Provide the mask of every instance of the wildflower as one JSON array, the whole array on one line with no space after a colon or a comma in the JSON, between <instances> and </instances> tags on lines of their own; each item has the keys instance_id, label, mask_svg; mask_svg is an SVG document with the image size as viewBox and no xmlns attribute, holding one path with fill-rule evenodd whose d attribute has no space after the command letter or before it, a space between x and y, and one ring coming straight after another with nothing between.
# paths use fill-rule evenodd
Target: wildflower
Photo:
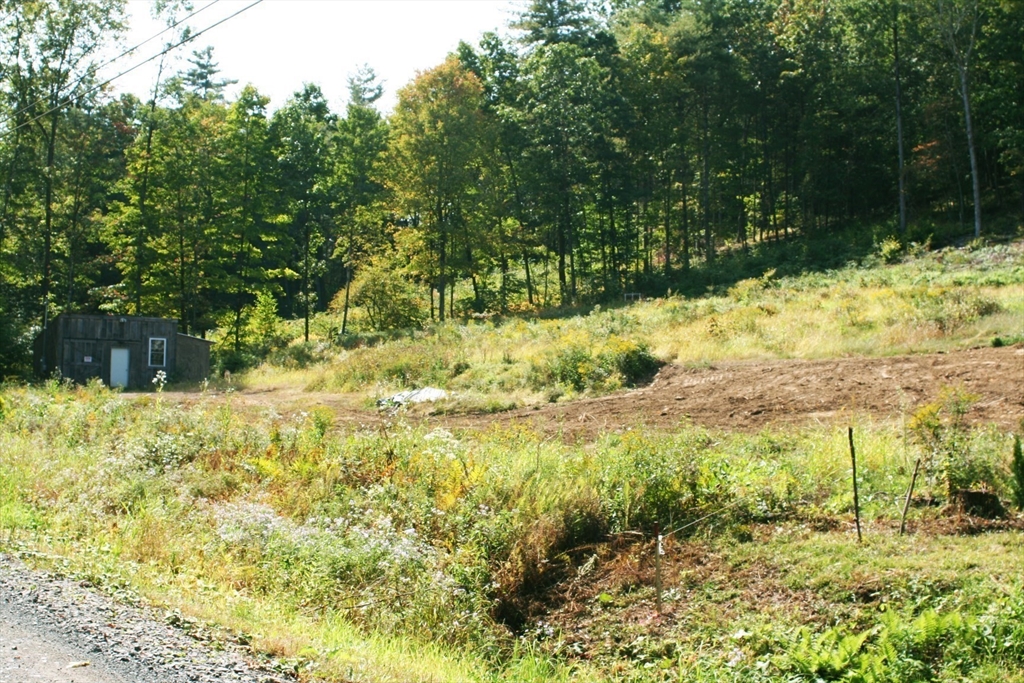
<instances>
[{"instance_id":1,"label":"wildflower","mask_svg":"<svg viewBox=\"0 0 1024 683\"><path fill-rule=\"evenodd\" d=\"M155 385L157 392L162 392L163 389L167 381L167 375L165 371L159 369L155 374L151 382Z\"/></svg>"}]
</instances>

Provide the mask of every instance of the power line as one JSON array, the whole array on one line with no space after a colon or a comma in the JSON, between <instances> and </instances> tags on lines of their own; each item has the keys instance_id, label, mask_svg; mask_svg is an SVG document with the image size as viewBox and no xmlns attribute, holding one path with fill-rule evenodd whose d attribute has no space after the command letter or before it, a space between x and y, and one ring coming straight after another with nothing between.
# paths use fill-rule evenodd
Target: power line
<instances>
[{"instance_id":1,"label":"power line","mask_svg":"<svg viewBox=\"0 0 1024 683\"><path fill-rule=\"evenodd\" d=\"M221 0L212 0L208 4L160 31L156 34L139 43L93 69L93 74L131 53L181 24L213 6ZM45 98L41 98L0 120L0 127L15 119L20 115L40 105L45 103ZM69 87L69 99L80 84L86 79L88 73L83 75ZM13 12L7 16L12 16Z\"/></svg>"},{"instance_id":2,"label":"power line","mask_svg":"<svg viewBox=\"0 0 1024 683\"><path fill-rule=\"evenodd\" d=\"M252 3L196 33L191 35L172 45L168 45L164 50L104 81L82 92L79 96L85 96L105 87L114 81L134 71L144 65L167 54L172 50L194 40L205 33L230 20L264 1L265 0L255 0ZM5 132L9 134L29 125L62 108L71 102L73 98L69 97L41 114Z\"/></svg>"}]
</instances>

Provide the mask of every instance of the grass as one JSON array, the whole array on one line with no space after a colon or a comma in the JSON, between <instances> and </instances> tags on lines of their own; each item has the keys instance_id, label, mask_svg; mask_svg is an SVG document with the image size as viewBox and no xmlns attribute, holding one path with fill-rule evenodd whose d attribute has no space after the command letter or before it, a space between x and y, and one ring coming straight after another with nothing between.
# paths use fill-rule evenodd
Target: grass
<instances>
[{"instance_id":1,"label":"grass","mask_svg":"<svg viewBox=\"0 0 1024 683\"><path fill-rule=\"evenodd\" d=\"M297 344L258 368L232 377L238 386L256 389L284 386L351 395L366 405L403 389L434 385L454 393L443 411L488 412L613 391L645 381L664 361L695 365L722 360L829 357L950 351L980 345L1007 345L1024 341L1024 242L926 251L918 248L902 260L880 252L832 270L796 272L785 276L773 269L694 298L676 295L618 307L593 306L578 316L542 318L496 318L449 323L391 337L373 335L351 338L346 349L333 343L338 322L324 313L314 327L323 335L309 345Z\"/></svg>"},{"instance_id":2,"label":"grass","mask_svg":"<svg viewBox=\"0 0 1024 683\"><path fill-rule=\"evenodd\" d=\"M856 543L846 430L825 425L736 435L682 423L667 434L623 427L589 443L567 444L516 426L460 434L393 421L378 429L340 427L326 407L286 414L270 402L234 401L231 389L344 392L346 402L367 404L400 389L434 384L455 394L436 409L487 412L605 392L643 382L664 361L701 367L718 360L907 353L1024 342L1024 243L914 252L904 259L889 246L828 271L764 270L755 278L733 279L693 299L677 296L559 317L474 320L387 337L362 334L335 345L329 316L314 321L319 338L274 351L273 362L211 382L222 396L200 393L184 405L160 392L130 399L95 384L79 388L59 383L0 389L0 548L120 594L135 594L188 620L212 623L310 681L819 681L1024 681L1024 521L982 523L939 508L956 486L983 488L1009 501L1019 490L1012 433L960 421L972 398L952 390L893 424L854 414L865 543ZM658 527L670 531L663 560L665 615L655 614L654 533ZM925 463L906 537L896 532L910 474L918 457Z\"/></svg>"},{"instance_id":3,"label":"grass","mask_svg":"<svg viewBox=\"0 0 1024 683\"><path fill-rule=\"evenodd\" d=\"M713 432L684 424L668 435L626 430L590 444L566 445L518 428L461 434L396 424L383 431L339 430L325 409L292 415L210 399L182 406L160 395L133 401L94 385L75 389L52 383L41 388L6 388L0 443L0 546L112 590L129 590L190 619L216 623L309 677L336 681L747 680L811 680L816 661L795 661L793 653L838 652L849 636L869 635L838 666L845 673L871 666L892 674L897 661L925 661L913 645L922 615L934 613L943 646L924 653L934 675L981 682L989 669L1021 674L1024 634L991 605L1020 606L1024 535L1013 527L976 536L948 535L958 526L931 507L913 509L910 538L894 535L901 502L914 458L963 443L989 488L1009 496L1012 441L1008 434L983 427L934 443L906 437L900 427L858 418L860 484L868 541L859 547L850 532L852 510L845 431L822 427L748 435ZM666 582L670 619L653 616L650 536L658 522L670 530L694 523L670 539ZM919 486L922 496L943 497L942 463L935 461ZM980 646L982 628L994 629L1001 644ZM777 599L765 613L760 597ZM893 675L869 680L920 680ZM898 616L883 623L882 607Z\"/></svg>"}]
</instances>

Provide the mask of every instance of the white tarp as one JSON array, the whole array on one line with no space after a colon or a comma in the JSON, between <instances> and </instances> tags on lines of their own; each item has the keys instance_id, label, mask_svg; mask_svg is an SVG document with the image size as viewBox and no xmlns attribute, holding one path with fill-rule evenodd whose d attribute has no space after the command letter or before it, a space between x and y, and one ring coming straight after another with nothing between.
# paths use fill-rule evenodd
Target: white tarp
<instances>
[{"instance_id":1,"label":"white tarp","mask_svg":"<svg viewBox=\"0 0 1024 683\"><path fill-rule=\"evenodd\" d=\"M441 400L448 397L448 392L439 388L431 387L423 387L425 388L400 392L392 396L378 400L378 406L398 406L416 403L431 402Z\"/></svg>"}]
</instances>

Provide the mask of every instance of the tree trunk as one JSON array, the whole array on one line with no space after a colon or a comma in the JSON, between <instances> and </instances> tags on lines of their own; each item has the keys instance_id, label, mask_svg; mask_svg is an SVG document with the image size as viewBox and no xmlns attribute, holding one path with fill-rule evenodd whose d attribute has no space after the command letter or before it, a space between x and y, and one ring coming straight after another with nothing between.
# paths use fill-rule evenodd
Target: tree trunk
<instances>
[{"instance_id":1,"label":"tree trunk","mask_svg":"<svg viewBox=\"0 0 1024 683\"><path fill-rule=\"evenodd\" d=\"M350 241L349 259L346 265L346 282L344 303L343 312L343 318L341 330L341 335L345 335L347 331L347 323L350 301L350 291L352 278L351 257L351 243Z\"/></svg>"},{"instance_id":2,"label":"tree trunk","mask_svg":"<svg viewBox=\"0 0 1024 683\"><path fill-rule=\"evenodd\" d=\"M443 229L439 238L439 251L438 258L439 270L438 283L439 303L438 308L439 322L443 323L446 318L445 312L446 302L445 298L446 290L446 276L447 260L446 241Z\"/></svg>"},{"instance_id":3,"label":"tree trunk","mask_svg":"<svg viewBox=\"0 0 1024 683\"><path fill-rule=\"evenodd\" d=\"M51 117L49 135L47 142L47 165L45 173L44 224L44 248L42 270L42 290L44 345L46 341L45 337L49 319L49 303L52 280L51 274L52 264L53 175L54 169L56 136L59 114L59 110L54 107Z\"/></svg>"},{"instance_id":4,"label":"tree trunk","mask_svg":"<svg viewBox=\"0 0 1024 683\"><path fill-rule=\"evenodd\" d=\"M534 299L532 279L531 277L530 262L528 253L525 249L523 252L523 258L525 273L528 301L531 306L534 305Z\"/></svg>"},{"instance_id":5,"label":"tree trunk","mask_svg":"<svg viewBox=\"0 0 1024 683\"><path fill-rule=\"evenodd\" d=\"M665 193L664 212L664 274L667 279L671 277L672 269L671 265L672 249L672 240L671 220L673 173L671 167L668 171Z\"/></svg>"},{"instance_id":6,"label":"tree trunk","mask_svg":"<svg viewBox=\"0 0 1024 683\"><path fill-rule=\"evenodd\" d=\"M960 90L963 106L968 148L971 168L973 200L974 204L974 238L980 238L982 224L981 211L980 180L976 148L972 123L970 98L968 65L965 59L958 67L958 71L960 83Z\"/></svg>"},{"instance_id":7,"label":"tree trunk","mask_svg":"<svg viewBox=\"0 0 1024 683\"><path fill-rule=\"evenodd\" d=\"M701 218L705 244L704 243L705 258L708 263L714 260L714 246L710 216L710 132L708 95L705 91L702 106L702 160L701 183Z\"/></svg>"},{"instance_id":8,"label":"tree trunk","mask_svg":"<svg viewBox=\"0 0 1024 683\"><path fill-rule=\"evenodd\" d=\"M899 19L899 7L898 2L895 6L895 13L892 26L893 38L893 62L895 85L896 123L897 129L898 163L899 220L899 231L902 243L906 246L907 238L907 216L905 178L905 165L902 112L902 98L900 68L899 37L898 23Z\"/></svg>"}]
</instances>

